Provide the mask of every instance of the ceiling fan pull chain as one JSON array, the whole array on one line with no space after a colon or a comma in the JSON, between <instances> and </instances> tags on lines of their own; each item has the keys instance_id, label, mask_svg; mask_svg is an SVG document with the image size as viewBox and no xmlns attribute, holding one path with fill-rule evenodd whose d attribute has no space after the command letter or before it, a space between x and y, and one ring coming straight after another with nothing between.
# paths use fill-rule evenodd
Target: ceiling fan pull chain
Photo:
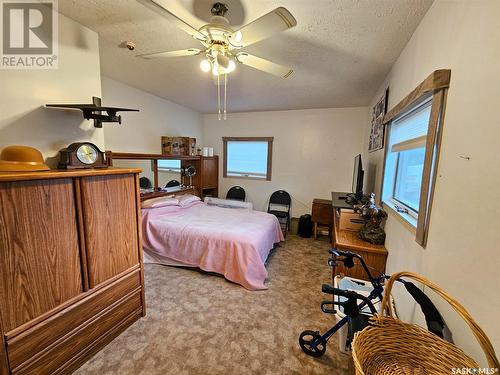
<instances>
[{"instance_id":1,"label":"ceiling fan pull chain","mask_svg":"<svg viewBox=\"0 0 500 375\"><path fill-rule=\"evenodd\" d=\"M221 120L221 102L220 93L220 76L218 73L217 78L217 88L218 106L218 120Z\"/></svg>"},{"instance_id":2,"label":"ceiling fan pull chain","mask_svg":"<svg viewBox=\"0 0 500 375\"><path fill-rule=\"evenodd\" d=\"M224 74L224 110L223 119L226 120L227 118L227 82L228 82L227 78L227 74Z\"/></svg>"}]
</instances>

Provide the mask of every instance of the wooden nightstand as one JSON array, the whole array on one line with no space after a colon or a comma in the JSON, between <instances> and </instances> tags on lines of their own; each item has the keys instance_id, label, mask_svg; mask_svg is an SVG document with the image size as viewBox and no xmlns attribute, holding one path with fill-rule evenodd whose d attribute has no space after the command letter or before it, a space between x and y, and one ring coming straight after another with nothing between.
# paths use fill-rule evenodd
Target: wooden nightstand
<instances>
[{"instance_id":1,"label":"wooden nightstand","mask_svg":"<svg viewBox=\"0 0 500 375\"><path fill-rule=\"evenodd\" d=\"M317 233L319 227L324 227L328 228L329 237L331 238L333 218L333 214L332 201L323 199L314 199L312 207L312 220L314 224L314 238L317 239Z\"/></svg>"}]
</instances>

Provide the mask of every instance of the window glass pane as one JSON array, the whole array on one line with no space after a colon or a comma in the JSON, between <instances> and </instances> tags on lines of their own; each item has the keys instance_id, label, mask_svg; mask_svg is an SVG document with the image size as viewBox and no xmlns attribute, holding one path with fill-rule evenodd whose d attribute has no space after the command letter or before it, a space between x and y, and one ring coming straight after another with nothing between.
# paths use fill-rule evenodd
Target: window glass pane
<instances>
[{"instance_id":1,"label":"window glass pane","mask_svg":"<svg viewBox=\"0 0 500 375\"><path fill-rule=\"evenodd\" d=\"M267 173L268 145L268 141L227 141L227 175L250 175L254 177L260 177L265 178Z\"/></svg>"},{"instance_id":2,"label":"window glass pane","mask_svg":"<svg viewBox=\"0 0 500 375\"><path fill-rule=\"evenodd\" d=\"M163 169L167 169L180 170L181 166L181 164L180 160L158 160L158 168Z\"/></svg>"},{"instance_id":3,"label":"window glass pane","mask_svg":"<svg viewBox=\"0 0 500 375\"><path fill-rule=\"evenodd\" d=\"M399 152L396 175L396 182L394 192L394 198L409 207L418 212L419 203L425 153L425 147Z\"/></svg>"}]
</instances>

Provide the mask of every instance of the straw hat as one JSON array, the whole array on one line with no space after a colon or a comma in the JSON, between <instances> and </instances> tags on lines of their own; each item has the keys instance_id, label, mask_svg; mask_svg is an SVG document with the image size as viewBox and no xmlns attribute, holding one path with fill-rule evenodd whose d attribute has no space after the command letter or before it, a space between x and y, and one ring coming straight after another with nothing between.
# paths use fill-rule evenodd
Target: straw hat
<instances>
[{"instance_id":1,"label":"straw hat","mask_svg":"<svg viewBox=\"0 0 500 375\"><path fill-rule=\"evenodd\" d=\"M49 170L49 167L44 162L43 156L40 151L34 148L26 146L19 146L18 145L5 147L0 154L0 171L41 171Z\"/></svg>"}]
</instances>

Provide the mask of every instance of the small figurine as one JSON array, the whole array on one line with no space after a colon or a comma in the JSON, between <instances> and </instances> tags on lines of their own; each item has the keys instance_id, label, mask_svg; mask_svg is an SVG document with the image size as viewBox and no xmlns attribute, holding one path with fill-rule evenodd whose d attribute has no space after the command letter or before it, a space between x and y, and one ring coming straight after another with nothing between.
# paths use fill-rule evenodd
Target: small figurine
<instances>
[{"instance_id":1,"label":"small figurine","mask_svg":"<svg viewBox=\"0 0 500 375\"><path fill-rule=\"evenodd\" d=\"M384 244L386 235L384 230L380 225L388 216L386 212L380 207L375 204L375 194L371 193L367 204L359 204L354 206L354 211L360 213L360 216L366 220L365 225L360 230L358 234L360 238L373 244L380 245Z\"/></svg>"}]
</instances>

